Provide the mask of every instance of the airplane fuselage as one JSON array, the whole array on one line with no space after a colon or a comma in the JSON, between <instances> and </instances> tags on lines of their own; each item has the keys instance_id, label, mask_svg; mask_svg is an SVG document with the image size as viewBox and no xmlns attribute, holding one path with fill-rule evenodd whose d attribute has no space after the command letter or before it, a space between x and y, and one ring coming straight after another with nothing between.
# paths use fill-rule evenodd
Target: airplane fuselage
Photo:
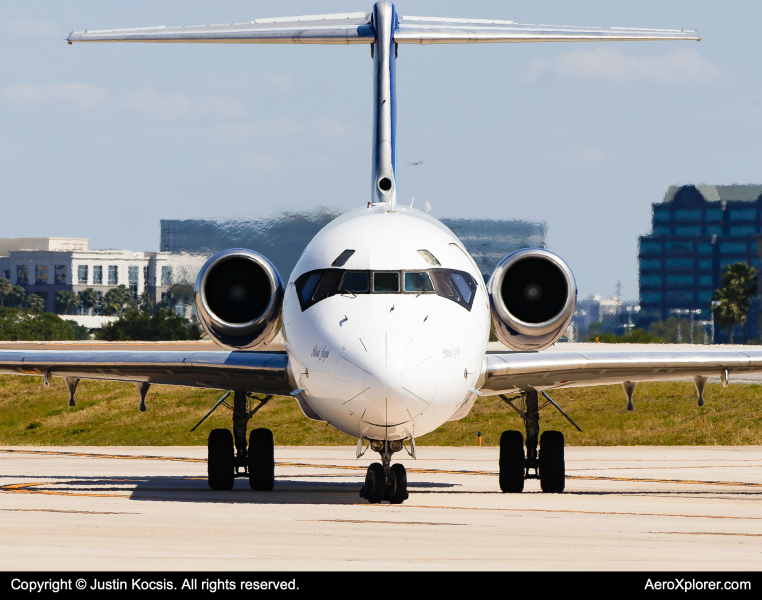
<instances>
[{"instance_id":1,"label":"airplane fuselage","mask_svg":"<svg viewBox=\"0 0 762 600\"><path fill-rule=\"evenodd\" d=\"M325 227L306 248L287 284L283 307L283 329L294 385L302 391L298 399L338 430L359 438L386 440L415 438L433 431L455 415L467 410L476 398L475 390L483 368L490 327L490 312L484 280L466 249L452 232L426 213L398 205L393 213L385 203L351 211Z\"/></svg>"}]
</instances>

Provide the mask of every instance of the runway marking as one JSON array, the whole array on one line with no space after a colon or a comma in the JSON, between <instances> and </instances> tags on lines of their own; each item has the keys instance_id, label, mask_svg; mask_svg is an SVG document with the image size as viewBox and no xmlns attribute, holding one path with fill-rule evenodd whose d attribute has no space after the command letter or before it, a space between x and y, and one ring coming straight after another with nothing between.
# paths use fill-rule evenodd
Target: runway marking
<instances>
[{"instance_id":1,"label":"runway marking","mask_svg":"<svg viewBox=\"0 0 762 600\"><path fill-rule=\"evenodd\" d=\"M649 467L611 467L569 468L565 469L568 471L598 471L621 470L639 470L656 469L660 470L677 469L692 469L715 468L743 468L762 467L762 463L758 464L744 465L707 465L685 466L671 466Z\"/></svg>"},{"instance_id":2,"label":"runway marking","mask_svg":"<svg viewBox=\"0 0 762 600\"><path fill-rule=\"evenodd\" d=\"M52 509L18 509L2 508L0 511L9 512L39 512L62 513L87 514L102 514L106 515L123 514L143 514L145 513L131 512L121 512L99 511L64 510Z\"/></svg>"},{"instance_id":3,"label":"runway marking","mask_svg":"<svg viewBox=\"0 0 762 600\"><path fill-rule=\"evenodd\" d=\"M591 476L569 475L567 479L598 481L614 481L656 483L674 483L686 485L710 485L744 487L762 487L762 483L723 481L712 481L648 478L638 478ZM0 452L45 455L84 456L82 457L142 460L156 460L203 463L208 462L204 459L200 459L177 457L166 457L146 455L126 455L71 452L0 449ZM365 471L367 467L356 465L339 465L287 462L276 462L274 466L285 467L317 468ZM412 473L435 474L450 474L495 476L499 474L495 471L477 471L409 468L407 472Z\"/></svg>"},{"instance_id":4,"label":"runway marking","mask_svg":"<svg viewBox=\"0 0 762 600\"><path fill-rule=\"evenodd\" d=\"M652 532L647 533L654 534L664 534L687 535L719 536L731 536L754 537L762 537L762 534L746 533L726 532L728 533L720 532L673 532L669 531L665 532Z\"/></svg>"},{"instance_id":5,"label":"runway marking","mask_svg":"<svg viewBox=\"0 0 762 600\"><path fill-rule=\"evenodd\" d=\"M658 513L646 513L615 511L592 511L560 509L486 507L441 506L437 505L403 504L399 505L383 504L376 504L372 505L362 502L354 502L352 506L368 507L372 509L385 509L389 508L488 511L519 513L587 514L592 515L668 517L697 518L724 520L762 520L762 517L743 516L709 515ZM44 482L13 484L0 487L0 492L9 493L26 493L52 495L117 498L125 498L130 496L123 494L98 494L62 491L40 490L31 489L37 486L46 485L67 484L63 482ZM208 499L204 498L203 502L228 503L238 503L241 501ZM143 500L149 499L164 500L168 498L157 496L148 496L139 498ZM441 524L458 525L451 523L427 523L423 522L420 524ZM316 521L343 521L330 519L317 519ZM106 514L143 514L141 513L102 513ZM199 480L203 478L182 478L188 480ZM345 520L349 522L365 522L361 520ZM178 489L171 492L186 491L190 490ZM23 509L0 509L1 510L25 510ZM81 512L79 511L57 511L61 512ZM182 497L175 501L185 501ZM42 509L27 509L31 510L44 510ZM129 481L121 479L117 481ZM104 480L110 482L115 480Z\"/></svg>"},{"instance_id":6,"label":"runway marking","mask_svg":"<svg viewBox=\"0 0 762 600\"><path fill-rule=\"evenodd\" d=\"M464 526L468 524L462 523L428 522L418 522L396 521L360 520L362 519L299 519L299 521L320 522L334 522L347 523L370 524L399 525L397 524L414 525L439 525Z\"/></svg>"},{"instance_id":7,"label":"runway marking","mask_svg":"<svg viewBox=\"0 0 762 600\"><path fill-rule=\"evenodd\" d=\"M16 454L50 455L57 456L75 456L93 458L128 459L143 460L157 460L187 462L201 462L206 463L207 459L200 459L180 457L169 457L145 455L123 455L77 452L25 450L9 449L0 449L0 452Z\"/></svg>"}]
</instances>

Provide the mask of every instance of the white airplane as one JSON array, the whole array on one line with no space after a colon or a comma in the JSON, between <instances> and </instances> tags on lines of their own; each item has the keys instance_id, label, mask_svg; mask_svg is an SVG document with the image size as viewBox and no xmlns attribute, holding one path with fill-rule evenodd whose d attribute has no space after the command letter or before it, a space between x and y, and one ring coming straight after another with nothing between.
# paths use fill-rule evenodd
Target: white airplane
<instances>
[{"instance_id":1,"label":"white airplane","mask_svg":"<svg viewBox=\"0 0 762 600\"><path fill-rule=\"evenodd\" d=\"M358 439L357 457L369 448L382 458L370 465L360 494L370 502L402 503L408 496L404 466L391 463L393 454L404 450L415 457L415 439L468 414L479 396L498 395L525 420L526 440L520 431L503 432L500 442L500 490L521 493L526 478L538 478L544 492L562 492L565 486L564 441L560 431L539 432L539 394L555 406L547 391L566 387L623 384L630 409L636 382L694 378L701 406L707 376L720 374L726 385L730 373L762 371L762 351L709 349L636 351L616 348L591 352L542 352L561 337L575 311L576 283L566 262L546 250L526 249L510 254L499 264L486 285L462 242L433 216L396 203L395 66L399 44L573 41L700 40L694 31L518 25L510 21L399 16L390 2L377 2L371 12L263 19L241 24L72 32L67 42L316 43L369 45L373 62L374 112L370 202L329 223L308 245L285 286L273 265L262 254L236 248L212 256L200 272L195 289L197 313L208 335L229 352L0 351L0 373L64 377L73 407L77 382L83 378L135 382L145 411L145 396L152 383L228 390L212 411L233 393L233 430L213 429L208 439L208 483L212 489L232 489L236 477L247 477L253 490L272 490L274 483L273 435L268 429L253 429L247 445L247 425L253 414L274 394L293 395L307 418L322 421ZM490 325L510 352L487 353ZM266 349L281 329L285 340L285 353ZM251 409L251 394L265 394L259 405Z\"/></svg>"}]
</instances>

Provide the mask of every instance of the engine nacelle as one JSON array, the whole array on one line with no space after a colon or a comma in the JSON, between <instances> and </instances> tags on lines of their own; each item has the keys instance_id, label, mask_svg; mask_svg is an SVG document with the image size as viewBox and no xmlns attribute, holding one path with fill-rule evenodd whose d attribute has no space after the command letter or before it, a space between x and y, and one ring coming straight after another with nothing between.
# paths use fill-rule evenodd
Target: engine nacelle
<instances>
[{"instance_id":1,"label":"engine nacelle","mask_svg":"<svg viewBox=\"0 0 762 600\"><path fill-rule=\"evenodd\" d=\"M499 263L488 283L491 312L496 336L505 345L515 350L541 350L548 347L561 337L573 317L576 304L576 284L573 274L564 261L549 251L538 249L523 249L510 254Z\"/></svg>"},{"instance_id":2,"label":"engine nacelle","mask_svg":"<svg viewBox=\"0 0 762 600\"><path fill-rule=\"evenodd\" d=\"M229 249L214 255L205 263L198 276L195 287L195 301L197 313L205 330L219 346L232 350L254 350L270 342L277 334L280 328L284 292L281 278L272 263L259 253L244 249Z\"/></svg>"}]
</instances>

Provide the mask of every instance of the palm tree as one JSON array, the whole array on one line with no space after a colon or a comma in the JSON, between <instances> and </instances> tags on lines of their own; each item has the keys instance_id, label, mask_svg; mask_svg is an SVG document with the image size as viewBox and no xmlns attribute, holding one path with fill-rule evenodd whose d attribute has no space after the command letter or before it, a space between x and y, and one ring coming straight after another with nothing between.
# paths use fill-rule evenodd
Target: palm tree
<instances>
[{"instance_id":1,"label":"palm tree","mask_svg":"<svg viewBox=\"0 0 762 600\"><path fill-rule=\"evenodd\" d=\"M32 294L27 297L27 306L31 312L38 313L45 312L46 304L44 298L38 294Z\"/></svg>"},{"instance_id":2,"label":"palm tree","mask_svg":"<svg viewBox=\"0 0 762 600\"><path fill-rule=\"evenodd\" d=\"M99 298L97 292L92 288L88 288L83 291L79 292L80 304L86 311L88 315L90 312L99 302Z\"/></svg>"},{"instance_id":3,"label":"palm tree","mask_svg":"<svg viewBox=\"0 0 762 600\"><path fill-rule=\"evenodd\" d=\"M9 307L18 308L22 307L26 302L27 298L26 290L22 287L17 285L12 285L10 292L6 296L4 300L4 304L7 304Z\"/></svg>"},{"instance_id":4,"label":"palm tree","mask_svg":"<svg viewBox=\"0 0 762 600\"><path fill-rule=\"evenodd\" d=\"M104 314L111 315L117 314L121 316L125 309L133 304L133 299L132 294L124 285L120 285L106 292L103 299L101 310Z\"/></svg>"},{"instance_id":5,"label":"palm tree","mask_svg":"<svg viewBox=\"0 0 762 600\"><path fill-rule=\"evenodd\" d=\"M0 278L0 306L4 306L5 300L12 291L13 287L9 280L4 278Z\"/></svg>"},{"instance_id":6,"label":"palm tree","mask_svg":"<svg viewBox=\"0 0 762 600\"><path fill-rule=\"evenodd\" d=\"M722 274L720 282L721 287L715 291L712 297L712 302L714 319L720 326L728 329L729 342L733 344L732 328L738 324L742 324L743 344L747 342L746 330L745 326L752 297L757 294L757 282L758 270L742 262L737 262L728 266Z\"/></svg>"},{"instance_id":7,"label":"palm tree","mask_svg":"<svg viewBox=\"0 0 762 600\"><path fill-rule=\"evenodd\" d=\"M55 303L57 310L64 314L72 314L73 311L81 305L81 300L79 295L72 291L64 290L60 290L55 293Z\"/></svg>"},{"instance_id":8,"label":"palm tree","mask_svg":"<svg viewBox=\"0 0 762 600\"><path fill-rule=\"evenodd\" d=\"M149 313L153 310L155 302L154 301L154 297L146 290L138 297L138 307L141 311Z\"/></svg>"}]
</instances>

